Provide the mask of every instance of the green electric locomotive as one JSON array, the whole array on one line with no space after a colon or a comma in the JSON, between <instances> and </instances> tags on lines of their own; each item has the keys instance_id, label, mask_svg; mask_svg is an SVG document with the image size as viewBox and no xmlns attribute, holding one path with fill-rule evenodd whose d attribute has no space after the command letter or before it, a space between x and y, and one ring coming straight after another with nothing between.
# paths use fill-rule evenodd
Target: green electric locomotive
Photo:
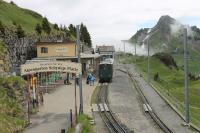
<instances>
[{"instance_id":1,"label":"green electric locomotive","mask_svg":"<svg viewBox=\"0 0 200 133\"><path fill-rule=\"evenodd\" d=\"M99 68L99 82L102 83L106 83L104 82L108 83L112 81L113 73L113 63L109 61L104 61L100 63Z\"/></svg>"}]
</instances>

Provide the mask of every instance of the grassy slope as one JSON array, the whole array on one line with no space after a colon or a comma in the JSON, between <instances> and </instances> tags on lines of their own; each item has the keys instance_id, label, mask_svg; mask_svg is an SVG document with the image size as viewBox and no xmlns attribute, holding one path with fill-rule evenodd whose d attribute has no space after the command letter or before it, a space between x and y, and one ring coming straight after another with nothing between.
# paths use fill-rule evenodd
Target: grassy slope
<instances>
[{"instance_id":1,"label":"grassy slope","mask_svg":"<svg viewBox=\"0 0 200 133\"><path fill-rule=\"evenodd\" d=\"M0 78L0 132L3 133L11 133L16 131L20 131L24 127L26 122L24 116L24 112L18 99L19 91L13 91L12 94L13 94L12 97L8 95L13 87L18 87L21 89L23 89L26 82L19 77L9 77L7 78ZM10 87L10 89L6 88L9 87ZM7 86L5 89L5 85ZM4 86L2 85L3 83L4 85ZM15 90L14 88L13 90ZM22 91L24 90L20 90Z\"/></svg>"},{"instance_id":2,"label":"grassy slope","mask_svg":"<svg viewBox=\"0 0 200 133\"><path fill-rule=\"evenodd\" d=\"M157 59L155 58L151 58L150 61L150 65L151 79L152 83L158 87L159 91L160 91L183 113L184 89L183 91L184 81L184 74L182 70L176 71L178 70L171 70L162 63ZM191 112L192 120L193 123L200 127L200 87L199 89L200 84L200 80L198 81L189 81L190 97L190 108ZM137 59L136 63L139 67L142 72L144 72L144 75L146 75L147 71L147 59L144 57L137 57ZM135 62L135 60L133 56L128 56L130 57L124 57L122 62L126 63ZM159 73L160 81L155 82L154 80L153 82L153 75L158 72Z\"/></svg>"},{"instance_id":3,"label":"grassy slope","mask_svg":"<svg viewBox=\"0 0 200 133\"><path fill-rule=\"evenodd\" d=\"M200 59L200 55L199 51L193 49L191 50L190 51L190 55L191 53L190 59L188 63L190 64L188 64L189 66L189 70L192 74L199 75L200 73L200 67L199 69L200 64L199 59ZM177 63L179 67L183 66L184 62L183 54L174 54L173 56Z\"/></svg>"},{"instance_id":4,"label":"grassy slope","mask_svg":"<svg viewBox=\"0 0 200 133\"><path fill-rule=\"evenodd\" d=\"M21 25L23 29L24 29L26 33L35 33L35 27L37 23L41 24L43 19L42 15L38 14L38 13L28 9L24 9L12 4L5 2L1 0L0 1L0 20L2 21L3 25L5 25L9 27L14 26L13 23L14 21L17 25ZM56 31L53 27L53 24L50 24L51 28L53 33L58 34L56 33L60 33L60 31Z\"/></svg>"},{"instance_id":5,"label":"grassy slope","mask_svg":"<svg viewBox=\"0 0 200 133\"><path fill-rule=\"evenodd\" d=\"M34 31L35 25L42 22L42 16L38 14L35 12L25 9L23 9L19 7L5 2L1 0L0 1L0 19L4 25L8 25L8 26L13 24L13 22L17 22L15 23L18 24L22 25L22 26L26 32L30 32Z\"/></svg>"}]
</instances>

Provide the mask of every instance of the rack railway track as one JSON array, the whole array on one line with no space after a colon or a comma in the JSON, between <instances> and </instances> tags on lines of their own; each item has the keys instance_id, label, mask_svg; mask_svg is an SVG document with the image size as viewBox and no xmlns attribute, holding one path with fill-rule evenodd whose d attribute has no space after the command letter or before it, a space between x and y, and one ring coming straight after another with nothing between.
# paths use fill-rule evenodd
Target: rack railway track
<instances>
[{"instance_id":1,"label":"rack railway track","mask_svg":"<svg viewBox=\"0 0 200 133\"><path fill-rule=\"evenodd\" d=\"M98 109L100 113L100 115L102 119L109 131L109 132L114 133L128 133L128 130L123 126L121 124L115 117L109 107L108 104L107 96L108 84L103 83L105 84L100 84L100 88L99 92L97 96L97 101ZM107 108L106 106L107 104Z\"/></svg>"}]
</instances>

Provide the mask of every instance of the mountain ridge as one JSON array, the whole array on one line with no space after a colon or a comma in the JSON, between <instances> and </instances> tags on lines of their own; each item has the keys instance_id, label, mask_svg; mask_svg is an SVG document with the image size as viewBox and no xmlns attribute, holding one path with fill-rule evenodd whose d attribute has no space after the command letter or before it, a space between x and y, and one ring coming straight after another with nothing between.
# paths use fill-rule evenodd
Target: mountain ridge
<instances>
[{"instance_id":1,"label":"mountain ridge","mask_svg":"<svg viewBox=\"0 0 200 133\"><path fill-rule=\"evenodd\" d=\"M149 44L151 44L151 48L158 52L164 51L171 52L178 48L179 49L183 49L182 42L183 44L183 37L182 32L183 28L187 28L188 32L188 43L192 45L192 49L195 49L200 50L200 29L196 26L190 26L181 24L180 22L173 18L168 15L165 15L161 16L155 26L151 28L151 36L149 39ZM142 28L133 35L129 40L132 43L136 43L140 45L145 44L147 43L143 40L146 38L147 38L148 32L147 34L148 31L143 29L149 29L147 28Z\"/></svg>"}]
</instances>

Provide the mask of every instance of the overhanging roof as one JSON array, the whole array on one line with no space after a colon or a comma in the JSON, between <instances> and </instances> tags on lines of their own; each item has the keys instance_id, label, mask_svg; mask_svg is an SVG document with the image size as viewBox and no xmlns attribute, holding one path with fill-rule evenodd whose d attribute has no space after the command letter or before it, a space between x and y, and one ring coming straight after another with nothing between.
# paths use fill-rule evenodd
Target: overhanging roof
<instances>
[{"instance_id":1,"label":"overhanging roof","mask_svg":"<svg viewBox=\"0 0 200 133\"><path fill-rule=\"evenodd\" d=\"M33 60L39 60L37 61L41 60L39 61L45 60L49 60L64 59L77 59L78 57L77 56L75 57L59 56L57 57L41 57L33 58ZM92 54L80 53L81 59L90 59L94 58L95 59L100 57L102 55L96 54L98 53Z\"/></svg>"}]
</instances>

